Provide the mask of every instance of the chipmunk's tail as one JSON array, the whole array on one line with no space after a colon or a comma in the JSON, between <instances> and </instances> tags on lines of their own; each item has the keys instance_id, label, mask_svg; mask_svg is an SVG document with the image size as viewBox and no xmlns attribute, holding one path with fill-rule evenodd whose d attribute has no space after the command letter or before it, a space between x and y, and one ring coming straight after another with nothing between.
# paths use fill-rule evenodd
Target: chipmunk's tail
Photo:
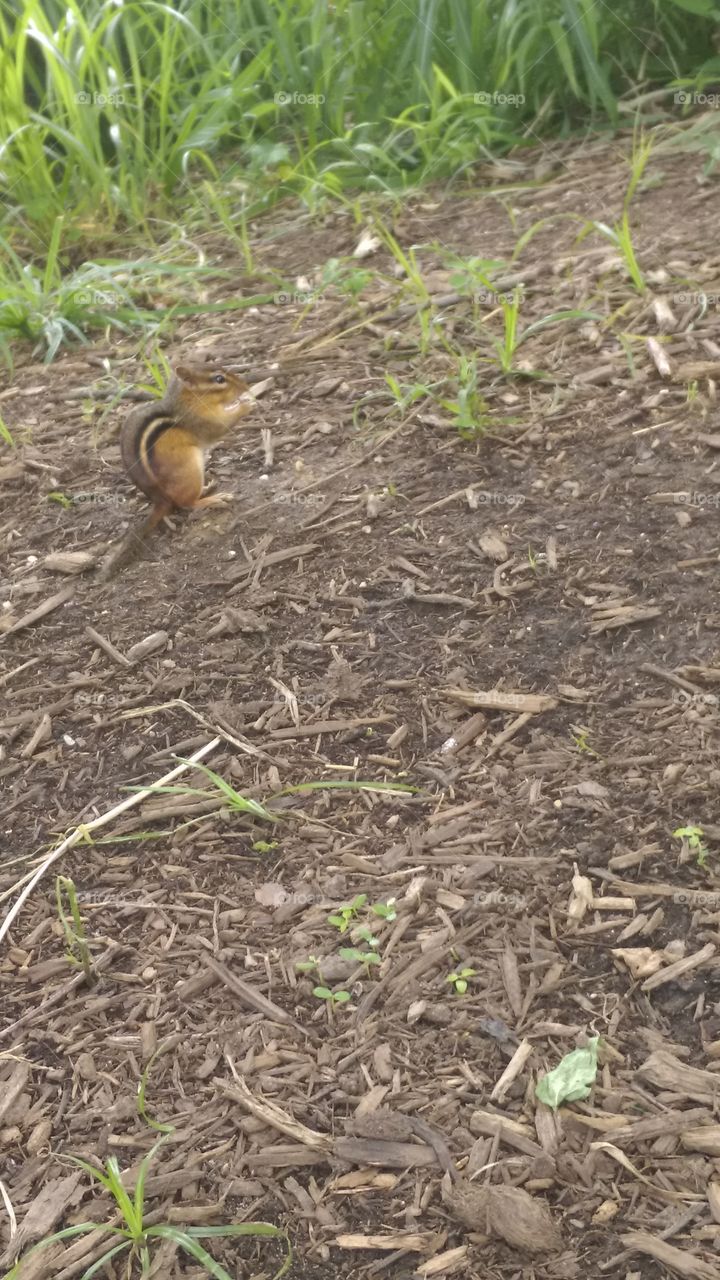
<instances>
[{"instance_id":1,"label":"chipmunk's tail","mask_svg":"<svg viewBox=\"0 0 720 1280\"><path fill-rule=\"evenodd\" d=\"M146 536L173 510L173 504L168 502L157 502L149 517L131 529L115 546L99 570L99 579L104 582L109 581L122 569L126 568L138 558L144 548Z\"/></svg>"}]
</instances>

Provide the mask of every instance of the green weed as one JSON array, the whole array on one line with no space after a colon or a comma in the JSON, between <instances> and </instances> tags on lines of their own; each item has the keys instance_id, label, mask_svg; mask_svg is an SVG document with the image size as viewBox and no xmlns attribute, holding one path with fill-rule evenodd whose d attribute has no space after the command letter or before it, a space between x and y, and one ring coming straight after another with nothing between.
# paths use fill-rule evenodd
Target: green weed
<instances>
[{"instance_id":1,"label":"green weed","mask_svg":"<svg viewBox=\"0 0 720 1280\"><path fill-rule=\"evenodd\" d=\"M463 995L467 992L469 981L477 975L477 971L470 967L465 967L458 971L453 971L445 977L446 982L451 984L456 995Z\"/></svg>"},{"instance_id":2,"label":"green weed","mask_svg":"<svg viewBox=\"0 0 720 1280\"><path fill-rule=\"evenodd\" d=\"M71 878L63 876L56 876L56 904L58 916L64 932L67 946L67 959L71 964L82 967L87 985L91 987L97 979L97 973L94 969L78 904L75 885ZM70 919L64 907L63 894L67 899L70 915Z\"/></svg>"},{"instance_id":3,"label":"green weed","mask_svg":"<svg viewBox=\"0 0 720 1280\"><path fill-rule=\"evenodd\" d=\"M687 842L687 846L696 856L697 865L701 868L705 867L709 855L709 851L703 840L704 832L703 827L692 825L680 827L673 831L673 838L679 838Z\"/></svg>"}]
</instances>

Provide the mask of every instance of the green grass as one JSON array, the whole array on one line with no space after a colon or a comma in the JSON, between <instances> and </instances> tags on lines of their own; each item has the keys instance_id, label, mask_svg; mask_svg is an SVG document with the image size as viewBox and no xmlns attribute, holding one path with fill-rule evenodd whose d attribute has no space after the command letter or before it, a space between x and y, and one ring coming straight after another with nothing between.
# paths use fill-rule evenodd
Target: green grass
<instances>
[{"instance_id":1,"label":"green grass","mask_svg":"<svg viewBox=\"0 0 720 1280\"><path fill-rule=\"evenodd\" d=\"M285 1232L267 1223L252 1222L211 1227L180 1227L170 1224L146 1225L144 1193L150 1162L167 1135L163 1135L141 1162L134 1193L130 1195L125 1188L116 1157L108 1157L102 1169L78 1157L65 1157L102 1186L112 1199L124 1225L118 1226L94 1222L80 1223L49 1235L28 1251L24 1257L29 1258L52 1243L88 1234L107 1234L115 1241L99 1259L82 1272L79 1280L91 1280L95 1276L106 1274L107 1263L119 1255L126 1254L131 1267L135 1261L140 1269L131 1273L144 1278L149 1276L156 1245L163 1240L171 1241L182 1252L198 1261L206 1274L220 1280L232 1280L230 1273L209 1254L200 1241L214 1238L267 1237L284 1240L287 1250L285 1262L275 1274L274 1280L280 1280L292 1264L289 1242ZM21 1263L19 1261L2 1279L15 1280L21 1276Z\"/></svg>"},{"instance_id":2,"label":"green grass","mask_svg":"<svg viewBox=\"0 0 720 1280\"><path fill-rule=\"evenodd\" d=\"M202 180L236 180L236 201L274 198L290 190L331 194L352 186L382 189L462 170L491 149L510 145L528 131L568 132L586 120L615 121L620 97L639 85L704 84L718 68L707 55L714 26L712 0L629 0L612 6L585 0L474 0L409 0L389 5L386 0L295 0L219 0L210 6L199 0L122 4L100 0L0 0L0 116L5 122L0 162L5 201L19 209L28 237L46 235L59 211L72 209L78 238L128 222L146 230L153 209L208 201Z\"/></svg>"},{"instance_id":3,"label":"green grass","mask_svg":"<svg viewBox=\"0 0 720 1280\"><path fill-rule=\"evenodd\" d=\"M0 356L9 362L11 340L30 339L51 359L63 344L100 330L170 330L176 316L249 304L247 297L203 308L193 295L182 305L163 305L166 281L158 258L181 226L230 241L249 277L254 272L249 223L262 209L298 196L312 212L338 200L360 217L356 193L397 194L420 182L474 175L479 161L515 146L534 146L541 136L566 136L628 120L626 99L659 86L703 90L720 76L720 59L708 55L719 11L712 0L512 0L293 0L218 0L210 6L202 0L0 0ZM622 223L608 229L624 256L638 292L645 282L634 258L627 209ZM471 369L459 378L457 418L461 430L476 413ZM508 369L514 353L513 312L508 310L494 359ZM407 286L423 288L411 254L384 231L385 245L406 258ZM698 132L696 144L713 168L719 153L712 137ZM419 310L424 350L430 347L430 313ZM362 289L362 274L347 279L351 298ZM645 166L641 150L634 159L636 174Z\"/></svg>"},{"instance_id":4,"label":"green grass","mask_svg":"<svg viewBox=\"0 0 720 1280\"><path fill-rule=\"evenodd\" d=\"M101 1167L75 1155L66 1155L65 1159L85 1172L92 1183L97 1181L110 1198L121 1225L98 1222L79 1223L46 1236L21 1256L1 1280L21 1280L25 1261L51 1244L89 1234L109 1235L108 1248L99 1258L82 1271L79 1280L91 1280L95 1276L106 1275L108 1265L113 1258L125 1255L126 1267L122 1273L128 1278L138 1276L143 1280L150 1275L156 1247L159 1242L170 1241L178 1250L199 1262L206 1274L218 1280L232 1280L232 1276L199 1242L204 1239L259 1237L281 1240L285 1247L285 1258L272 1280L280 1280L292 1264L292 1251L287 1232L270 1224L257 1221L217 1226L187 1227L164 1223L149 1225L147 1221L145 1190L147 1179L154 1157L175 1132L174 1126L154 1120L147 1112L146 1097L150 1069L163 1051L162 1045L151 1057L141 1076L136 1104L139 1117L160 1136L141 1161L132 1195L128 1191L116 1157L110 1156Z\"/></svg>"}]
</instances>

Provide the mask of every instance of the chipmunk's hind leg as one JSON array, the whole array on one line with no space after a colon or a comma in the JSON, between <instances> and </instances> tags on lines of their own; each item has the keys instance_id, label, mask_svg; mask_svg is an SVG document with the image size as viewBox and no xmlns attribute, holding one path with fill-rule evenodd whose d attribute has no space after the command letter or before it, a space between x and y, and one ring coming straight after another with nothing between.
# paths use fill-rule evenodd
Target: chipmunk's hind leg
<instances>
[{"instance_id":1,"label":"chipmunk's hind leg","mask_svg":"<svg viewBox=\"0 0 720 1280\"><path fill-rule=\"evenodd\" d=\"M204 481L204 462L203 453L186 431L180 428L173 428L165 431L158 439L152 451L152 470L155 482L155 510L159 511L163 504L187 509L195 507L201 499ZM158 523L168 512L164 511L158 517Z\"/></svg>"}]
</instances>

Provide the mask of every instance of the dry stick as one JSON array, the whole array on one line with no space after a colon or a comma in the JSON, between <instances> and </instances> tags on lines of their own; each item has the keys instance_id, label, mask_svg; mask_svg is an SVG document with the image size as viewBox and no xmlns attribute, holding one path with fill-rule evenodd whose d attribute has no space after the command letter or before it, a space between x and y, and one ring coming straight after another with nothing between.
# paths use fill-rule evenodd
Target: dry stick
<instances>
[{"instance_id":1,"label":"dry stick","mask_svg":"<svg viewBox=\"0 0 720 1280\"><path fill-rule=\"evenodd\" d=\"M33 1005L13 1023L0 1029L0 1042L13 1038L17 1032L37 1020L41 1021L50 1009L64 1002L77 990L84 985L86 980L84 972L79 972L72 978L58 987L38 1006ZM109 967L120 957L130 952L131 948L121 944L112 943L106 951L97 956L93 956L93 965L98 975ZM157 909L156 903L152 905Z\"/></svg>"},{"instance_id":2,"label":"dry stick","mask_svg":"<svg viewBox=\"0 0 720 1280\"><path fill-rule=\"evenodd\" d=\"M88 624L85 628L85 634L121 667L128 669L132 667L133 663L115 647L109 640L104 637Z\"/></svg>"},{"instance_id":3,"label":"dry stick","mask_svg":"<svg viewBox=\"0 0 720 1280\"><path fill-rule=\"evenodd\" d=\"M178 706L183 708L208 730L218 735L245 753L268 761L273 764L285 764L280 760L271 756L264 751L250 743L232 734L220 725L210 722L198 712L188 703L182 699L174 699L168 702L150 707L141 707L120 713L120 719L129 719L152 714Z\"/></svg>"},{"instance_id":4,"label":"dry stick","mask_svg":"<svg viewBox=\"0 0 720 1280\"><path fill-rule=\"evenodd\" d=\"M154 793L156 787L165 786L216 748L223 739L216 737L201 748L186 762L178 766L156 783L135 793L90 823L80 825L49 854L22 891L0 926L0 943L9 931L11 926L31 892L51 865L68 849L73 847L86 837L89 832L106 825L120 814L135 806L148 796Z\"/></svg>"},{"instance_id":5,"label":"dry stick","mask_svg":"<svg viewBox=\"0 0 720 1280\"><path fill-rule=\"evenodd\" d=\"M74 584L65 587L44 601L28 613L24 615L12 626L0 636L0 642L7 637L32 625L63 604L70 600L75 593L76 588Z\"/></svg>"}]
</instances>

